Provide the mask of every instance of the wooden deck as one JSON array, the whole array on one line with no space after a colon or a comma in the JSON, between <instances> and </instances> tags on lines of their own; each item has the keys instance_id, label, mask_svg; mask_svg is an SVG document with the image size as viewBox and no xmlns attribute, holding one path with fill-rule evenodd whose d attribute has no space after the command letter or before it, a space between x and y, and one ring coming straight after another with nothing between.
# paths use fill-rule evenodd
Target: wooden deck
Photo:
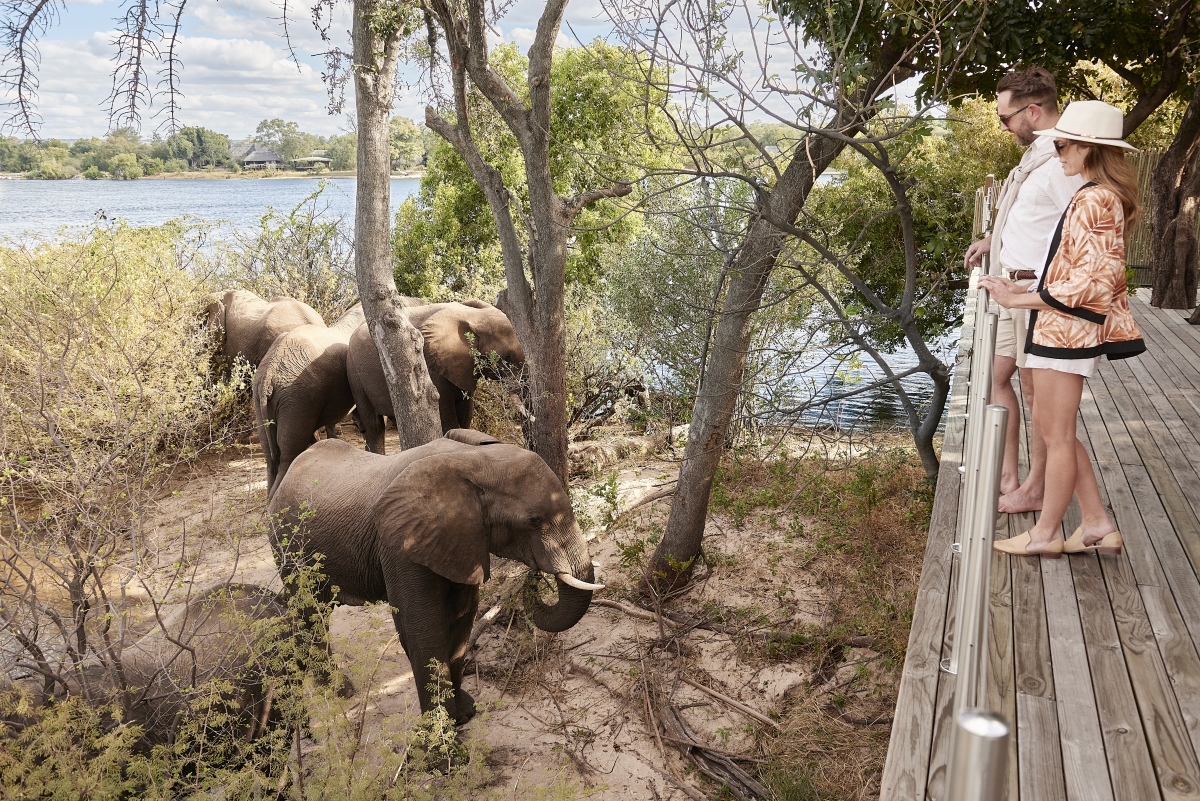
<instances>
[{"instance_id":1,"label":"wooden deck","mask_svg":"<svg viewBox=\"0 0 1200 801\"><path fill-rule=\"evenodd\" d=\"M1149 350L1138 358L1102 363L1097 375L1085 382L1078 432L1093 458L1102 493L1114 514L1127 546L1120 556L1079 555L1051 560L993 554L989 706L1013 723L1008 779L1009 801L1148 801L1152 799L1200 799L1200 487L1200 327L1189 326L1180 312L1154 309L1141 297L1130 301ZM950 551L958 521L966 375L973 366L961 348L933 514L882 785L882 801L944 798L954 680L938 669L952 635L957 564ZM1033 523L1032 515L1000 515L997 538L1019 534ZM1079 524L1078 506L1074 501L1063 525L1068 534ZM966 323L962 342L970 343L970 320Z\"/></svg>"}]
</instances>

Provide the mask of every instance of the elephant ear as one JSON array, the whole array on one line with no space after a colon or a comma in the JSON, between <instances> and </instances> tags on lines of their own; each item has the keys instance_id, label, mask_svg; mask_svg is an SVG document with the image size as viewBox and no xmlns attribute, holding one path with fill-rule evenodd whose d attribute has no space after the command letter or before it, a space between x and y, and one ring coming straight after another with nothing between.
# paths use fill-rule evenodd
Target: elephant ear
<instances>
[{"instance_id":1,"label":"elephant ear","mask_svg":"<svg viewBox=\"0 0 1200 801\"><path fill-rule=\"evenodd\" d=\"M479 585L490 576L489 537L483 521L481 499L475 486L467 477L473 468L470 462L461 455L454 453L423 458L404 469L380 496L372 509L381 548L397 548L403 557L457 583Z\"/></svg>"},{"instance_id":2,"label":"elephant ear","mask_svg":"<svg viewBox=\"0 0 1200 801\"><path fill-rule=\"evenodd\" d=\"M466 335L470 329L462 314L451 306L431 316L420 328L425 341L424 352L428 366L432 372L438 373L455 386L468 392L473 391L476 385L473 356Z\"/></svg>"},{"instance_id":3,"label":"elephant ear","mask_svg":"<svg viewBox=\"0 0 1200 801\"><path fill-rule=\"evenodd\" d=\"M223 295L216 293L210 293L205 300L206 304L202 316L206 328L210 331L224 330L226 305L223 301Z\"/></svg>"},{"instance_id":4,"label":"elephant ear","mask_svg":"<svg viewBox=\"0 0 1200 801\"><path fill-rule=\"evenodd\" d=\"M455 428L448 431L444 434L444 438L470 445L479 446L494 444L502 444L501 441L480 431L469 429Z\"/></svg>"}]
</instances>

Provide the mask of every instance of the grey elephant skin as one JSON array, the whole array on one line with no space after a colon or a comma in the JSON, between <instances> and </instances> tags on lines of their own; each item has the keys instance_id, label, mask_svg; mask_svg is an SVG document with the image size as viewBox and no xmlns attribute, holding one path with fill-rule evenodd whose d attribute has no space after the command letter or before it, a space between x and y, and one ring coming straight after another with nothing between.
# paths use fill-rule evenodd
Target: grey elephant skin
<instances>
[{"instance_id":1,"label":"grey elephant skin","mask_svg":"<svg viewBox=\"0 0 1200 801\"><path fill-rule=\"evenodd\" d=\"M195 700L212 680L229 681L232 691L223 694L223 702L233 713L230 733L240 738L251 739L265 731L271 714L261 668L248 664L267 623L285 614L285 607L274 591L254 585L223 584L207 589L135 643L122 649L119 660L120 672L94 658L64 677L69 693L99 700L110 697L120 685L117 675L124 676L124 692L120 693L128 722L141 725L144 730L138 744L142 749L175 742L179 725ZM27 725L31 720L12 721Z\"/></svg>"},{"instance_id":2,"label":"grey elephant skin","mask_svg":"<svg viewBox=\"0 0 1200 801\"><path fill-rule=\"evenodd\" d=\"M590 605L592 592L568 586L563 577L591 584L595 576L586 545L562 483L538 455L473 431L453 430L443 439L389 456L368 453L339 440L322 440L296 459L271 501L271 542L284 579L303 560L322 553L327 586L337 586L336 602L353 605L386 600L393 610L393 621L413 670L422 712L431 709L428 662L433 658L448 666L454 694L446 703L448 713L460 724L474 715L474 701L461 685L470 631L477 612L480 585L490 574L490 554L520 561L537 570L557 575L558 601L550 606L528 592L525 603L535 625L546 631L563 631L578 622Z\"/></svg>"},{"instance_id":3,"label":"grey elephant skin","mask_svg":"<svg viewBox=\"0 0 1200 801\"><path fill-rule=\"evenodd\" d=\"M324 327L326 323L313 308L302 302L288 297L280 297L267 301L248 290L232 290L220 295L209 295L204 314L208 327L217 333L220 344L220 354L230 365L240 354L253 368L258 366L274 342L280 335L305 325Z\"/></svg>"},{"instance_id":4,"label":"grey elephant skin","mask_svg":"<svg viewBox=\"0 0 1200 801\"><path fill-rule=\"evenodd\" d=\"M518 369L524 363L525 355L511 323L505 314L493 306L477 299L463 302L431 304L407 309L410 322L421 331L424 339L423 353L431 379L439 394L439 413L443 433L456 428L469 429L473 413L473 398L479 376L497 378L492 358ZM396 418L378 350L365 323L351 336L347 361L347 375L368 452L384 454L384 417ZM484 357L480 365L476 365L473 349Z\"/></svg>"},{"instance_id":5,"label":"grey elephant skin","mask_svg":"<svg viewBox=\"0 0 1200 801\"><path fill-rule=\"evenodd\" d=\"M268 473L268 496L272 495L295 458L317 440L313 433L324 427L330 437L336 436L336 426L352 409L354 402L346 376L347 352L351 335L363 322L365 316L359 303L330 326L302 326L280 336L265 355L253 380L253 398L260 443L266 460Z\"/></svg>"}]
</instances>

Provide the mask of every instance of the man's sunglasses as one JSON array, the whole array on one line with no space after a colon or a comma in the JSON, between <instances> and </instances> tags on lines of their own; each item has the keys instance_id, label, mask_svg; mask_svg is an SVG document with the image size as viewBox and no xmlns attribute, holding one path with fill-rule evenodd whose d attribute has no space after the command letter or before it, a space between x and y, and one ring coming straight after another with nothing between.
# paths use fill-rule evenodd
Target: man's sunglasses
<instances>
[{"instance_id":1,"label":"man's sunglasses","mask_svg":"<svg viewBox=\"0 0 1200 801\"><path fill-rule=\"evenodd\" d=\"M1031 106L1037 106L1040 108L1043 104L1036 102L1034 103L1030 103L1018 110L1006 115L998 115L1001 123L1007 125L1009 120L1020 114Z\"/></svg>"}]
</instances>

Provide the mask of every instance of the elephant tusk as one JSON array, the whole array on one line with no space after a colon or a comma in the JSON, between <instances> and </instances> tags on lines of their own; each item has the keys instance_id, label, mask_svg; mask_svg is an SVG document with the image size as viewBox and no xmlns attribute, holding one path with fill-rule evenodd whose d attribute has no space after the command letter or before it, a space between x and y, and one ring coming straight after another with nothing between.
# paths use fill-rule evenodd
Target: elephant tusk
<instances>
[{"instance_id":1,"label":"elephant tusk","mask_svg":"<svg viewBox=\"0 0 1200 801\"><path fill-rule=\"evenodd\" d=\"M556 574L557 578L564 583L573 588L586 591L597 591L605 588L605 584L594 584L585 582L578 579L569 573L564 572Z\"/></svg>"}]
</instances>

